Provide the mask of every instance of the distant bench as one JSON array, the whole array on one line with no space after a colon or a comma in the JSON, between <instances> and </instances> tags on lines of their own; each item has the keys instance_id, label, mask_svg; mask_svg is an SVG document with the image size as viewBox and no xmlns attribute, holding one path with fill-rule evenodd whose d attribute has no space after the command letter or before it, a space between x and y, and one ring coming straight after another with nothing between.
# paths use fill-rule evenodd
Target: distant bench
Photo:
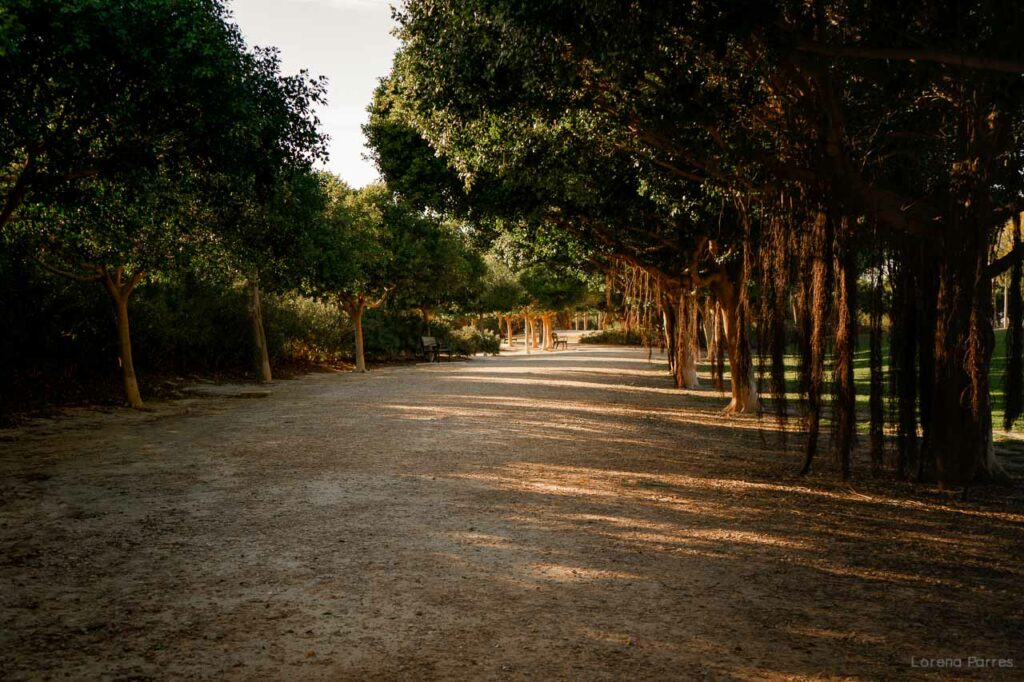
<instances>
[{"instance_id":1,"label":"distant bench","mask_svg":"<svg viewBox=\"0 0 1024 682\"><path fill-rule=\"evenodd\" d=\"M565 337L559 338L558 334L552 331L552 341L553 347L556 351L560 345L563 349L567 350L567 346L568 342Z\"/></svg>"},{"instance_id":2,"label":"distant bench","mask_svg":"<svg viewBox=\"0 0 1024 682\"><path fill-rule=\"evenodd\" d=\"M436 338L431 336L421 337L422 347L422 355L428 361L439 362L441 354L446 354L450 362L452 355L450 348L438 342Z\"/></svg>"}]
</instances>

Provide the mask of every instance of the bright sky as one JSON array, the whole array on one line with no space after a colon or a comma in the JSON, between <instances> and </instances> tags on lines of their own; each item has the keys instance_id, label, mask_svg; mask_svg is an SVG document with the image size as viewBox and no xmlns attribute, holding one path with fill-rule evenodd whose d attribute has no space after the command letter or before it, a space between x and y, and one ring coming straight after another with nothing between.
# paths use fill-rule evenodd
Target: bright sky
<instances>
[{"instance_id":1,"label":"bright sky","mask_svg":"<svg viewBox=\"0 0 1024 682\"><path fill-rule=\"evenodd\" d=\"M327 168L355 187L360 187L376 179L378 174L372 163L362 158L367 152L360 127L368 119L367 109L379 78L388 74L398 41L389 33L393 25L390 14L391 0L231 0L234 17L250 46L277 47L281 53L283 71L290 74L305 68L315 75L328 77L327 106L319 112L322 128L330 137Z\"/></svg>"}]
</instances>

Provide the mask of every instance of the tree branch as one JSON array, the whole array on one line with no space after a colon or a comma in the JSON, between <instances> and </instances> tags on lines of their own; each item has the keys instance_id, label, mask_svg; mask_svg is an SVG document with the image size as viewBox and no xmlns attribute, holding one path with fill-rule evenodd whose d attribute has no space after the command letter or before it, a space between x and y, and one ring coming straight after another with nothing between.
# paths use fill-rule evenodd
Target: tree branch
<instances>
[{"instance_id":1,"label":"tree branch","mask_svg":"<svg viewBox=\"0 0 1024 682\"><path fill-rule=\"evenodd\" d=\"M989 264L982 272L981 276L987 279L991 279L1009 270L1017 263L1024 261L1024 243L1016 246L1008 253Z\"/></svg>"},{"instance_id":2,"label":"tree branch","mask_svg":"<svg viewBox=\"0 0 1024 682\"><path fill-rule=\"evenodd\" d=\"M94 270L94 274L88 275L75 273L53 266L38 258L37 262L46 270L59 275L81 282L99 282L103 280L103 274L99 270L98 266L88 266L82 265L83 269L89 269Z\"/></svg>"},{"instance_id":3,"label":"tree branch","mask_svg":"<svg viewBox=\"0 0 1024 682\"><path fill-rule=\"evenodd\" d=\"M1019 74L1024 74L1024 63L1016 62L981 56L959 54L932 49L894 48L869 47L852 45L848 46L829 45L812 41L802 41L796 46L799 51L828 56L862 59L929 62L982 70Z\"/></svg>"}]
</instances>

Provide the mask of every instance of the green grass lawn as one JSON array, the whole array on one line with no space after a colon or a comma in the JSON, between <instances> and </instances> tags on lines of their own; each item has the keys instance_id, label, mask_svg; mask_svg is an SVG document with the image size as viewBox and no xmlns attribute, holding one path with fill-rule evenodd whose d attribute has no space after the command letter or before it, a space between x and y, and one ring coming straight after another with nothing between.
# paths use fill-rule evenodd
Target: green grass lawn
<instances>
[{"instance_id":1,"label":"green grass lawn","mask_svg":"<svg viewBox=\"0 0 1024 682\"><path fill-rule=\"evenodd\" d=\"M1000 440L1008 435L1002 428L1005 400L1003 386L1004 382L1006 331L996 329L996 348L993 355L990 377L992 398L993 420L996 440ZM857 406L859 415L858 430L863 433L867 433L869 427L868 420L870 384L869 349L869 339L867 334L862 334L858 340L858 349L855 354L855 381ZM799 399L798 355L790 354L785 357L787 399L795 404ZM883 370L886 374L884 378L886 385L886 407L888 417L888 364L889 360L888 337L883 338ZM831 380L830 372L831 362L826 363L826 382ZM700 370L710 372L710 365L703 362ZM1015 434L1021 432L1024 427L1018 425L1014 430ZM826 414L822 416L827 419L828 411L826 407Z\"/></svg>"}]
</instances>

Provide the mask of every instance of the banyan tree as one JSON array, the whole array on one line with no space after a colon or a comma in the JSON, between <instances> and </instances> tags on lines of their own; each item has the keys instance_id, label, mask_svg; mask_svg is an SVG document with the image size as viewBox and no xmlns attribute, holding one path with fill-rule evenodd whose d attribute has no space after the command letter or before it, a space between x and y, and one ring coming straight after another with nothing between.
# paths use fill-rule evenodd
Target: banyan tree
<instances>
[{"instance_id":1,"label":"banyan tree","mask_svg":"<svg viewBox=\"0 0 1024 682\"><path fill-rule=\"evenodd\" d=\"M433 206L501 226L526 222L549 224L571 233L607 258L626 264L651 278L678 385L692 385L696 335L717 346L713 366L729 365L733 411L774 409L782 420L794 411L804 432L805 472L813 466L822 443L829 443L844 476L850 473L859 424L865 421L870 467L953 487L1000 476L994 449L989 375L994 347L991 279L1007 271L1018 284L1024 250L1018 237L1009 254L992 257L998 234L1024 207L1021 155L1024 144L1024 64L1019 37L1024 15L1010 2L978 0L956 4L806 1L668 3L652 0L624 3L609 0L408 0L397 13L403 47L377 99L370 130L382 171L395 186L434 185ZM1022 411L1020 285L1010 285L1006 428ZM870 363L867 410L858 410L853 353L864 335ZM788 348L799 356L798 406L787 400L783 358Z\"/></svg>"}]
</instances>

